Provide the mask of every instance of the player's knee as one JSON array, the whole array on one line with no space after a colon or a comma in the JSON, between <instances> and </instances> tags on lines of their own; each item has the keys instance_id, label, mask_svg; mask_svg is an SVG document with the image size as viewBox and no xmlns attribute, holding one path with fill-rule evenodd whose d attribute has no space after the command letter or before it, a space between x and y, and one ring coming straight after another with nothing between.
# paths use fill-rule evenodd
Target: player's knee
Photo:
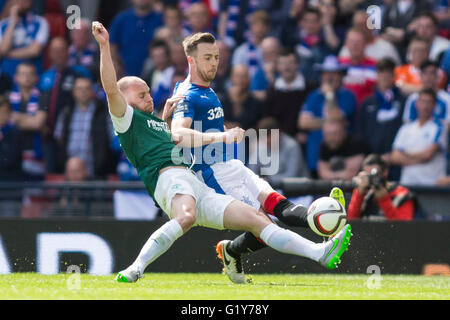
<instances>
[{"instance_id":1,"label":"player's knee","mask_svg":"<svg viewBox=\"0 0 450 320\"><path fill-rule=\"evenodd\" d=\"M177 220L184 232L188 231L195 223L196 221L196 217L195 212L185 212L183 215L179 215L176 220Z\"/></svg>"}]
</instances>

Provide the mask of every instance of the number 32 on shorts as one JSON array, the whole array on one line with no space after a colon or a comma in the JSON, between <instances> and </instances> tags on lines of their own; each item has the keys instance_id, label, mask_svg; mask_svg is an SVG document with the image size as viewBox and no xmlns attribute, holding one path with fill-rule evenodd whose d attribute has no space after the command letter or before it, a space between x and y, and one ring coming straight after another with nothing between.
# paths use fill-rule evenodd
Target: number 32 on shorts
<instances>
[{"instance_id":1,"label":"number 32 on shorts","mask_svg":"<svg viewBox=\"0 0 450 320\"><path fill-rule=\"evenodd\" d=\"M220 118L224 116L224 113L222 107L215 107L217 108L209 109L208 112L208 120L212 120Z\"/></svg>"}]
</instances>

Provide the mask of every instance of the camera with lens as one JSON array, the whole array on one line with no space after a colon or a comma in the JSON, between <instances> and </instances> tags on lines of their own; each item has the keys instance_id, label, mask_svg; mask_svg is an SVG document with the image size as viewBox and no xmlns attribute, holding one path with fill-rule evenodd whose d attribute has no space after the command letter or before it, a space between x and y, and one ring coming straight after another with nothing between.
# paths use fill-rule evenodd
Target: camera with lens
<instances>
[{"instance_id":1,"label":"camera with lens","mask_svg":"<svg viewBox=\"0 0 450 320\"><path fill-rule=\"evenodd\" d=\"M382 173L377 168L373 168L370 173L369 176L369 184L377 189L380 187L385 186L386 182L386 180Z\"/></svg>"}]
</instances>

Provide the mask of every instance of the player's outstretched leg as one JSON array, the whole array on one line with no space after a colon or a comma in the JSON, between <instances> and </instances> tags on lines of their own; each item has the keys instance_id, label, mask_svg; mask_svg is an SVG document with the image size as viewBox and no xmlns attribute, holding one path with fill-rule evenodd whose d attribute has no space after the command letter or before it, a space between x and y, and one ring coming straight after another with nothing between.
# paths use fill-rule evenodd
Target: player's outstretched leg
<instances>
[{"instance_id":1,"label":"player's outstretched leg","mask_svg":"<svg viewBox=\"0 0 450 320\"><path fill-rule=\"evenodd\" d=\"M224 266L224 270L232 282L241 283L245 282L244 277L244 270L242 265L236 262L241 260L241 255L245 253L254 252L263 248L266 247L266 244L249 232L245 232L231 241L227 240L227 245L226 247L228 255L232 261L236 261L230 266L239 265L240 269L236 269L228 266L224 261L222 252L224 248L219 248L222 242L221 240L216 246L216 251L220 260ZM264 203L266 211L267 210L282 221L283 222L291 226L300 226L309 228L308 223L306 218L307 214L307 209L302 206L297 206L283 196L275 192L269 194L269 195ZM344 194L340 188L334 187L330 193L330 197L340 202L345 209L345 201Z\"/></svg>"},{"instance_id":2,"label":"player's outstretched leg","mask_svg":"<svg viewBox=\"0 0 450 320\"><path fill-rule=\"evenodd\" d=\"M278 219L283 223L289 226L294 227L302 227L309 228L307 220L307 208L301 205L296 205L288 199L276 191L270 192L262 192L258 198L265 212L276 217Z\"/></svg>"},{"instance_id":3,"label":"player's outstretched leg","mask_svg":"<svg viewBox=\"0 0 450 320\"><path fill-rule=\"evenodd\" d=\"M347 250L351 233L351 228L348 224L332 239L324 243L315 243L289 230L281 228L272 222L268 217L245 204L235 201L230 204L225 211L224 220L224 226L229 229L238 230L247 230L253 234L255 238L259 238L267 245L280 252L285 253L292 254L308 258L315 261L328 268L334 268L340 261L342 254ZM226 247L228 250L229 242Z\"/></svg>"},{"instance_id":4,"label":"player's outstretched leg","mask_svg":"<svg viewBox=\"0 0 450 320\"><path fill-rule=\"evenodd\" d=\"M270 224L261 231L260 238L267 243L266 244L280 252L302 256L313 260L319 263L323 266L329 269L335 269L340 262L343 254L348 248L350 242L351 232L351 225L346 225L336 236L324 243L314 243L289 230L280 228L280 227L274 224Z\"/></svg>"},{"instance_id":5,"label":"player's outstretched leg","mask_svg":"<svg viewBox=\"0 0 450 320\"><path fill-rule=\"evenodd\" d=\"M193 226L196 220L196 204L195 200L192 196L183 194L176 194L171 201L171 216L173 219L167 222L152 234L143 247L133 264L126 269L119 272L115 279L119 282L135 282L142 277L147 266L168 250L173 243Z\"/></svg>"},{"instance_id":6,"label":"player's outstretched leg","mask_svg":"<svg viewBox=\"0 0 450 320\"><path fill-rule=\"evenodd\" d=\"M116 279L119 282L134 282L143 277L143 273L147 266L155 260L162 254L167 251L174 241L180 237L183 233L182 227L180 225L177 220L172 220L167 222L152 234L143 247L135 261L126 269L121 271L117 274Z\"/></svg>"}]
</instances>

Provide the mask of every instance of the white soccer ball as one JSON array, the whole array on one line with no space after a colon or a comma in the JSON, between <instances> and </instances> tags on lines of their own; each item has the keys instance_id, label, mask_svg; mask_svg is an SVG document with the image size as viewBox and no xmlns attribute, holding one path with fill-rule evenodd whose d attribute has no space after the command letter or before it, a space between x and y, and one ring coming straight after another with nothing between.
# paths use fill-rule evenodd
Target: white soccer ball
<instances>
[{"instance_id":1,"label":"white soccer ball","mask_svg":"<svg viewBox=\"0 0 450 320\"><path fill-rule=\"evenodd\" d=\"M332 236L339 232L345 225L347 220L347 216L345 208L336 200L330 197L322 197L315 200L310 206L308 210L307 220L310 227L313 231L319 235L323 236L328 237Z\"/></svg>"}]
</instances>

